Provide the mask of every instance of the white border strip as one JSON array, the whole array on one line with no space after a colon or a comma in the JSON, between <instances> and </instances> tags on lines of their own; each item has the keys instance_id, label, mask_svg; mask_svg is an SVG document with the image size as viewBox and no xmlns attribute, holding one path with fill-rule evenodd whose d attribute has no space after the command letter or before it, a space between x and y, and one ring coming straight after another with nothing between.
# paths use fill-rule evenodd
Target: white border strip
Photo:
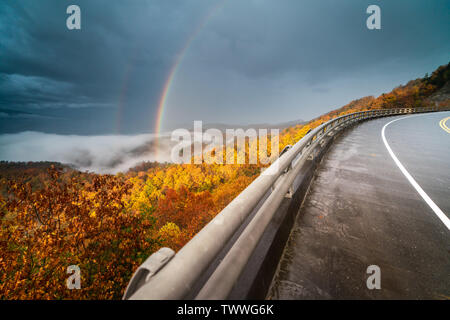
<instances>
[{"instance_id":1,"label":"white border strip","mask_svg":"<svg viewBox=\"0 0 450 320\"><path fill-rule=\"evenodd\" d=\"M433 201L426 193L409 173L395 155L389 145L385 137L385 131L386 127L392 123L406 118L410 118L412 116L408 116L393 120L384 125L381 132L382 139L389 153L398 167L408 180L411 184L421 196L423 199L440 219L450 231L450 219L446 215Z\"/></svg>"}]
</instances>

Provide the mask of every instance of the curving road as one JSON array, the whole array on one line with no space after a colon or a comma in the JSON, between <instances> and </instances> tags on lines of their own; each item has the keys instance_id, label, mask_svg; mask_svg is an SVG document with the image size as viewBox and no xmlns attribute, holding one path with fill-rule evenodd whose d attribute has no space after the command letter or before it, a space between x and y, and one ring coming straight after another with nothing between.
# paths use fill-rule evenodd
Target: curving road
<instances>
[{"instance_id":1,"label":"curving road","mask_svg":"<svg viewBox=\"0 0 450 320\"><path fill-rule=\"evenodd\" d=\"M272 284L268 298L273 299L450 299L450 112L435 113L383 118L365 122L347 131L333 144L321 163L298 215ZM369 276L366 272L368 265L378 265L381 272L381 289L368 290L366 283Z\"/></svg>"}]
</instances>

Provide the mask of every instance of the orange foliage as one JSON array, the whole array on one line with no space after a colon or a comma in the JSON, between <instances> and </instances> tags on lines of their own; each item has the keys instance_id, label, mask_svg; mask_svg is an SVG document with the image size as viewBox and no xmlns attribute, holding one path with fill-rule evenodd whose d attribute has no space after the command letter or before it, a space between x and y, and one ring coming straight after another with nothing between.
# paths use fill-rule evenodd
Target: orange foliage
<instances>
[{"instance_id":1,"label":"orange foliage","mask_svg":"<svg viewBox=\"0 0 450 320\"><path fill-rule=\"evenodd\" d=\"M95 175L90 183L83 180L81 175L62 181L60 171L52 169L44 188L33 191L30 182L10 181L6 184L10 194L6 204L7 213L2 214L0 234L0 267L2 271L0 278L0 291L4 299L66 299L95 298L106 299L119 298L131 273L156 247L156 241L152 239L152 221L141 217L138 212L125 212L123 197L129 193L130 184L108 175ZM82 290L68 290L65 282L68 276L66 270L69 265L78 265L81 269Z\"/></svg>"}]
</instances>

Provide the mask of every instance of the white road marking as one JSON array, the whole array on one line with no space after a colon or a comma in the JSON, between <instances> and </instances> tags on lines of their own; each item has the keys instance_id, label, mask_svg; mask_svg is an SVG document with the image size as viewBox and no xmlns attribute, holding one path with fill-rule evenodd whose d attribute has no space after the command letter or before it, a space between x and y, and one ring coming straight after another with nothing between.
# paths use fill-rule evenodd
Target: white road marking
<instances>
[{"instance_id":1,"label":"white road marking","mask_svg":"<svg viewBox=\"0 0 450 320\"><path fill-rule=\"evenodd\" d=\"M426 193L405 168L393 152L388 143L385 136L385 131L386 127L392 123L406 118L410 118L412 116L408 116L393 120L384 125L381 132L382 139L389 153L398 167L408 180L411 184L421 196L423 199L430 207L439 218L450 231L450 219L446 215L434 202Z\"/></svg>"}]
</instances>

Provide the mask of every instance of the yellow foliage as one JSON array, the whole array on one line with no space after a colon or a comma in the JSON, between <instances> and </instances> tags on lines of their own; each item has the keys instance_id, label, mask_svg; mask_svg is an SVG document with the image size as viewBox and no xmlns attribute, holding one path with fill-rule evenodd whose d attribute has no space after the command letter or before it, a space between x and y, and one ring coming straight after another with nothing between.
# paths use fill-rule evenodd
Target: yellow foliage
<instances>
[{"instance_id":1,"label":"yellow foliage","mask_svg":"<svg viewBox=\"0 0 450 320\"><path fill-rule=\"evenodd\" d=\"M159 229L158 233L162 238L167 239L175 239L179 237L181 232L179 227L175 224L175 223L169 222Z\"/></svg>"}]
</instances>

